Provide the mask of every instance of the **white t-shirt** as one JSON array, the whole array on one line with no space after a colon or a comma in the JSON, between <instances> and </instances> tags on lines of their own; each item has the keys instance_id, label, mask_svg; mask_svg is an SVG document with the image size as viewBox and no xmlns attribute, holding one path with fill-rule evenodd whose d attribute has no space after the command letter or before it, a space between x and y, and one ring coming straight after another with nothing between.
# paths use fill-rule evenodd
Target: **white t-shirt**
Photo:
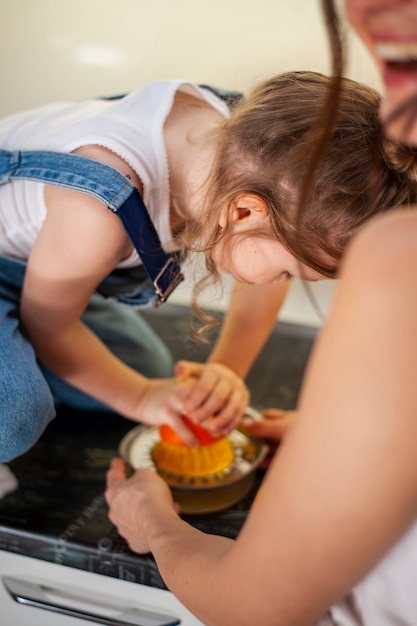
<instances>
[{"instance_id":1,"label":"white t-shirt","mask_svg":"<svg viewBox=\"0 0 417 626\"><path fill-rule=\"evenodd\" d=\"M167 156L163 135L163 126L172 107L175 94L179 89L204 100L225 117L229 115L227 105L210 91L180 80L149 83L119 100L89 100L81 102L52 104L0 120L0 147L7 150L47 150L67 153L86 145L99 145L109 149L124 159L138 175L143 184L143 198L165 251L169 252L175 249L169 222L169 176ZM26 260L42 226L46 213L44 198L44 183L24 180L19 180L0 186L0 255ZM140 264L140 260L136 251L118 267L129 267Z\"/></svg>"},{"instance_id":2,"label":"white t-shirt","mask_svg":"<svg viewBox=\"0 0 417 626\"><path fill-rule=\"evenodd\" d=\"M369 574L359 583L352 590L342 601L331 608L328 613L316 626L417 626L417 521L402 538Z\"/></svg>"}]
</instances>

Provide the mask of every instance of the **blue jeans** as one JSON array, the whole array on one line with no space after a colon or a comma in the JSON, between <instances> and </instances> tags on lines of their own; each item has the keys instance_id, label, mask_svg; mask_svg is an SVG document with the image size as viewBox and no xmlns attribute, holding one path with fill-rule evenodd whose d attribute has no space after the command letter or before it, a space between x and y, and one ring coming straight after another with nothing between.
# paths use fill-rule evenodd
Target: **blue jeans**
<instances>
[{"instance_id":1,"label":"blue jeans","mask_svg":"<svg viewBox=\"0 0 417 626\"><path fill-rule=\"evenodd\" d=\"M20 292L26 266L23 262L0 257L0 462L6 462L22 454L35 444L48 424L56 416L55 406L61 403L82 409L111 410L102 404L71 386L38 363L32 345L26 340L21 331L19 315ZM105 300L100 296L94 295L82 318L83 322L122 360L134 369L148 377L167 377L172 375L173 367L172 357L164 344L138 312Z\"/></svg>"}]
</instances>

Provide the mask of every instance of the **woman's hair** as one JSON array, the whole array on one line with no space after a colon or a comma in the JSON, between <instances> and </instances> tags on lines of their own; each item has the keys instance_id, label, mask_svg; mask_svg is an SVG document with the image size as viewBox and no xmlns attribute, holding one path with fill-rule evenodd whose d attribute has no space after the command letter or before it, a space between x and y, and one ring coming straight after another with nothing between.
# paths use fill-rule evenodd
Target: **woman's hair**
<instances>
[{"instance_id":1,"label":"woman's hair","mask_svg":"<svg viewBox=\"0 0 417 626\"><path fill-rule=\"evenodd\" d=\"M327 118L326 106L332 89L331 79L319 73L301 71L284 73L262 83L238 104L219 132L219 147L211 178L206 213L213 225L205 243L208 267L212 273L216 273L210 254L222 238L228 237L228 228L221 230L218 226L218 217L240 193L256 194L263 199L269 210L274 236L297 258L326 276L333 277L346 245L357 228L374 214L417 201L417 151L396 145L384 135L378 116L380 96L375 90L346 78L338 78L337 97L331 102L336 112L321 155L316 147L324 134L323 123ZM334 264L322 262L326 255L334 259ZM307 182L308 191L300 195ZM297 204L302 195L302 208Z\"/></svg>"}]
</instances>

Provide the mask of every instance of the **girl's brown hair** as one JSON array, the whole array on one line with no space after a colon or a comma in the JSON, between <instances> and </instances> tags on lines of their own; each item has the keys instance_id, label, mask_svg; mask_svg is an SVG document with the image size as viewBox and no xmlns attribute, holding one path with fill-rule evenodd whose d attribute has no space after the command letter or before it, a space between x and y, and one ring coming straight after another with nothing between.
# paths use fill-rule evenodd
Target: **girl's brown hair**
<instances>
[{"instance_id":1,"label":"girl's brown hair","mask_svg":"<svg viewBox=\"0 0 417 626\"><path fill-rule=\"evenodd\" d=\"M378 117L380 96L375 90L345 78L338 78L337 93L332 93L332 79L316 72L290 72L275 77L259 85L235 110L220 132L220 144L207 203L207 217L216 219L206 245L210 267L210 252L227 233L217 227L218 216L240 192L258 194L268 206L275 237L298 259L327 276L332 277L346 245L357 228L375 213L417 201L417 154L415 150L394 144L385 136ZM313 152L324 133L328 116L330 95L334 121L327 131L328 139L320 157ZM323 252L336 260L332 268L322 264ZM297 202L307 183L309 192L302 195L302 210L297 212Z\"/></svg>"},{"instance_id":2,"label":"girl's brown hair","mask_svg":"<svg viewBox=\"0 0 417 626\"><path fill-rule=\"evenodd\" d=\"M298 260L330 278L335 277L346 246L357 229L371 217L377 213L417 203L417 150L393 142L386 137L378 116L381 97L377 91L357 82L343 77L343 49L338 18L331 0L322 0L333 53L333 76L328 77L319 73L306 71L284 73L262 83L238 104L219 131L219 146L211 177L206 207L207 220L203 227L190 225L185 241L190 249L198 249L191 242L203 237L208 276L197 284L194 294L194 307L204 317L196 302L207 281L219 278L211 253L220 242L228 243L231 251L238 240L230 238L231 220L223 230L218 225L222 211L231 210L232 202L239 194L253 193L262 198L269 209L272 231L244 235L276 238ZM206 316L207 328L212 325L211 318Z\"/></svg>"},{"instance_id":3,"label":"girl's brown hair","mask_svg":"<svg viewBox=\"0 0 417 626\"><path fill-rule=\"evenodd\" d=\"M368 152L361 150L362 144L358 144L359 165L364 167L363 172L364 193L357 198L362 201L348 213L350 219L346 222L336 219L336 226L345 227L345 231L339 234L338 248L321 247L335 258L340 259L346 245L357 228L374 214L388 210L407 207L416 203L417 189L417 152L415 148L399 144L388 139L378 117L378 110L375 128L368 136L370 143ZM308 152L312 153L298 201L296 228L299 238L292 250L296 257L319 269L318 265L310 263L303 234L308 236L308 211L310 203L321 182L320 171L332 150L332 143L337 138L344 112L344 88L347 80L343 78L345 63L345 46L340 17L333 0L321 0L323 16L327 30L330 48L332 65L332 74L329 80L329 89L320 112L320 119L315 129L308 135L307 148L301 156L308 159ZM405 111L399 111L393 114L392 120L406 111L410 123L415 111L415 100L404 106ZM346 178L347 192L350 193L349 178Z\"/></svg>"},{"instance_id":4,"label":"girl's brown hair","mask_svg":"<svg viewBox=\"0 0 417 626\"><path fill-rule=\"evenodd\" d=\"M336 90L330 78L318 73L305 71L278 75L256 87L251 94L238 105L219 132L219 148L211 180L210 192L207 201L207 215L216 218L205 245L209 270L216 273L210 254L222 238L228 237L228 230L217 227L219 214L241 193L257 194L267 203L275 237L297 258L326 276L333 277L345 247L355 230L375 213L417 201L417 170L416 151L396 145L385 137L378 116L380 96L375 90L348 79L338 77ZM331 265L323 263L324 253L335 260ZM321 137L323 148L317 149ZM297 210L299 199L302 207Z\"/></svg>"}]
</instances>

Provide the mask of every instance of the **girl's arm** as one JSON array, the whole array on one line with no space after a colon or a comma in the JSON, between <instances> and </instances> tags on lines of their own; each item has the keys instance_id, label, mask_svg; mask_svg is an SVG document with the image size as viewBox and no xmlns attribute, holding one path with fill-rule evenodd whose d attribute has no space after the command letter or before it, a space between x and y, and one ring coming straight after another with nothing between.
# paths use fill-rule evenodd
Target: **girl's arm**
<instances>
[{"instance_id":1,"label":"girl's arm","mask_svg":"<svg viewBox=\"0 0 417 626\"><path fill-rule=\"evenodd\" d=\"M21 301L21 318L24 329L40 360L55 373L79 389L100 400L124 416L149 423L169 422L192 444L194 440L177 412L170 408L169 401L175 381L149 381L116 358L98 338L79 319L97 286L131 250L131 244L120 220L99 201L86 194L47 185L45 192L47 215L41 231L29 257Z\"/></svg>"},{"instance_id":2,"label":"girl's arm","mask_svg":"<svg viewBox=\"0 0 417 626\"><path fill-rule=\"evenodd\" d=\"M218 363L226 365L241 377L245 378L255 360L271 333L277 321L277 317L288 291L290 280L279 284L271 283L262 285L235 283L228 308L225 314L220 333L215 345L208 359L208 363Z\"/></svg>"},{"instance_id":3,"label":"girl's arm","mask_svg":"<svg viewBox=\"0 0 417 626\"><path fill-rule=\"evenodd\" d=\"M186 380L190 376L194 376L197 381L182 406L183 412L192 419L209 427L215 434L228 433L240 420L249 400L249 394L244 379L270 334L277 321L277 317L288 290L289 282L281 284L252 285L240 283L235 283L228 308L225 314L220 334L206 364L200 364L181 361L177 364L176 371L179 376L179 381Z\"/></svg>"},{"instance_id":4,"label":"girl's arm","mask_svg":"<svg viewBox=\"0 0 417 626\"><path fill-rule=\"evenodd\" d=\"M152 550L166 584L205 624L310 626L334 603L367 574L400 537L417 516L417 387L414 380L417 367L417 291L415 282L417 215L406 211L381 217L363 229L348 253L331 316L314 349L303 389L298 418L278 451L242 531L235 542L199 533L176 516L158 477L142 471L130 482L123 482L119 466L110 471L108 496L112 517L132 544L142 551ZM129 518L120 510L127 492Z\"/></svg>"}]
</instances>

